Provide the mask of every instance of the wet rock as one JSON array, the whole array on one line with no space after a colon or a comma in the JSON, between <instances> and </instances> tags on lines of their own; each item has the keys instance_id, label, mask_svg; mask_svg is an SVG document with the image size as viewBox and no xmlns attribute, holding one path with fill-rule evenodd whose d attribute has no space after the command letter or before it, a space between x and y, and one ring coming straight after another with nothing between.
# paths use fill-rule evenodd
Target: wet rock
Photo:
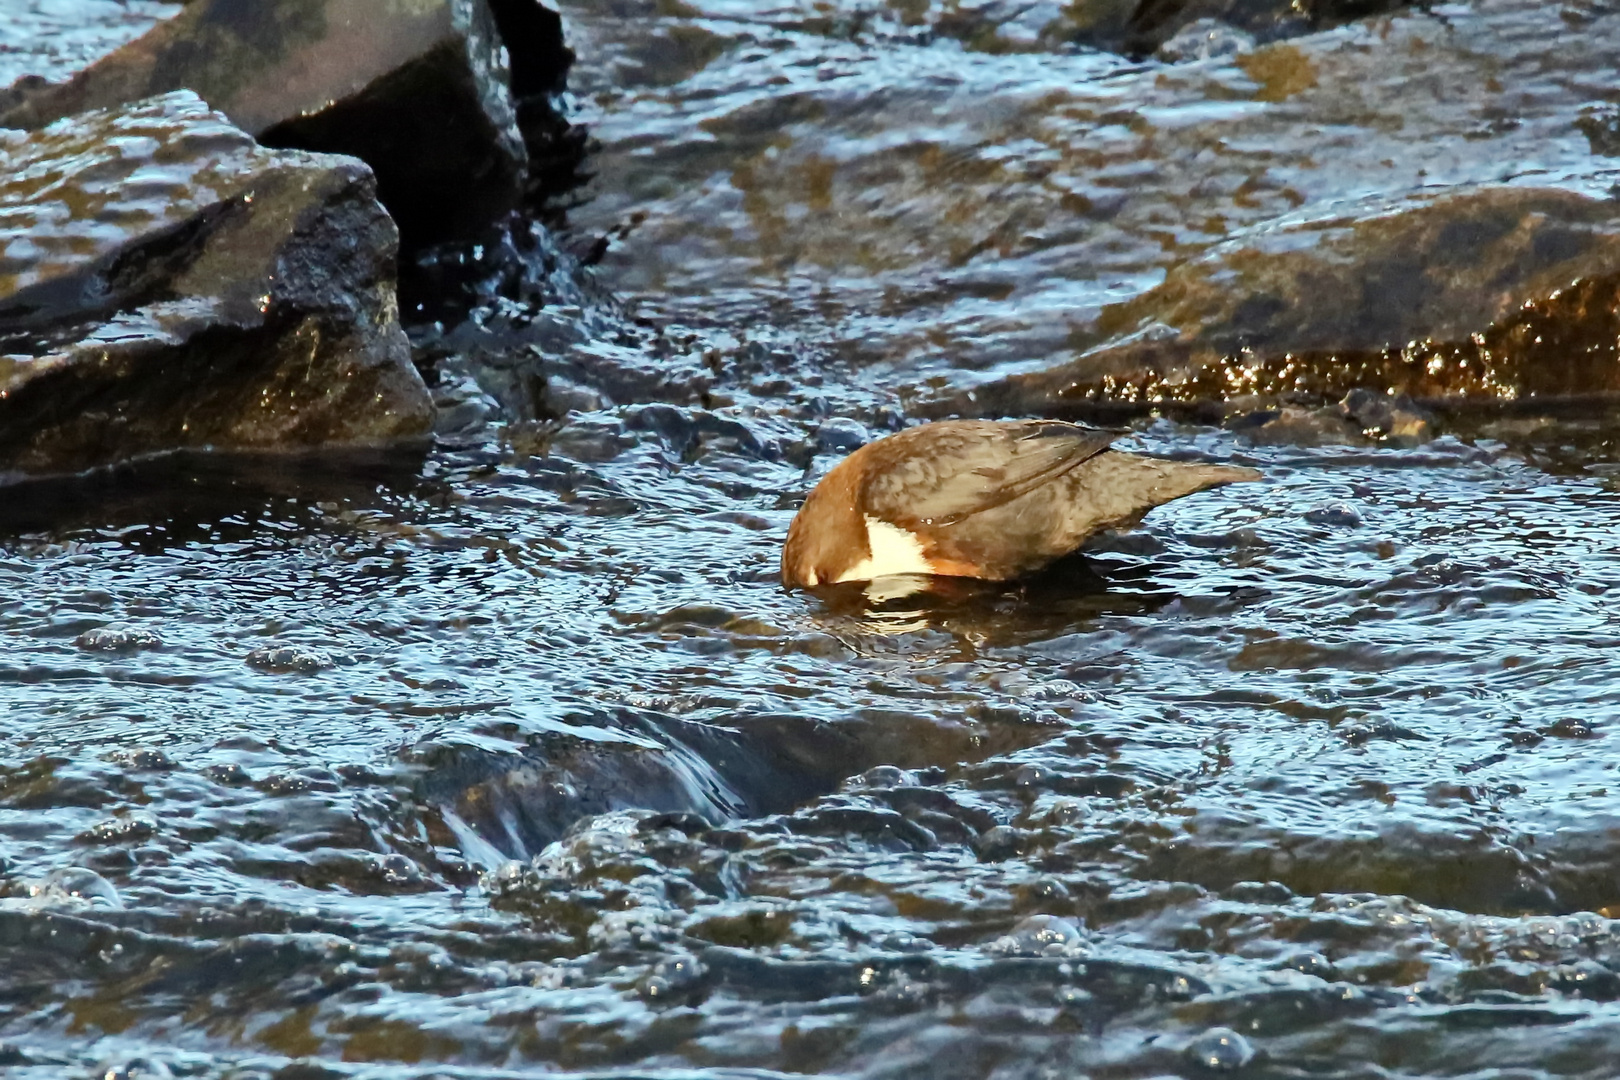
<instances>
[{"instance_id":1,"label":"wet rock","mask_svg":"<svg viewBox=\"0 0 1620 1080\"><path fill-rule=\"evenodd\" d=\"M220 763L207 766L202 770L202 775L216 783L231 786L238 786L247 784L252 782L252 776L238 763Z\"/></svg>"},{"instance_id":2,"label":"wet rock","mask_svg":"<svg viewBox=\"0 0 1620 1080\"><path fill-rule=\"evenodd\" d=\"M1364 388L1358 388L1347 394L1339 404L1339 410L1366 434L1379 436L1393 443L1410 446L1428 441L1431 437L1430 423L1432 414L1418 406L1406 395L1379 394Z\"/></svg>"},{"instance_id":3,"label":"wet rock","mask_svg":"<svg viewBox=\"0 0 1620 1080\"><path fill-rule=\"evenodd\" d=\"M1294 894L1287 886L1279 882L1242 881L1234 884L1223 891L1222 896L1227 899L1243 903L1262 903L1283 904L1293 899Z\"/></svg>"},{"instance_id":4,"label":"wet rock","mask_svg":"<svg viewBox=\"0 0 1620 1080\"><path fill-rule=\"evenodd\" d=\"M1361 515L1346 503L1333 503L1314 508L1305 513L1304 519L1311 524L1337 528L1359 528L1363 523Z\"/></svg>"},{"instance_id":5,"label":"wet rock","mask_svg":"<svg viewBox=\"0 0 1620 1080\"><path fill-rule=\"evenodd\" d=\"M176 767L175 761L163 751L152 747L138 747L109 754L110 760L119 762L131 770L146 771L167 771Z\"/></svg>"},{"instance_id":6,"label":"wet rock","mask_svg":"<svg viewBox=\"0 0 1620 1080\"><path fill-rule=\"evenodd\" d=\"M182 12L61 83L14 86L0 126L36 129L66 116L188 88L266 145L351 154L373 166L380 194L411 247L467 232L515 206L522 195L529 155L519 125L519 98L544 174L572 168L578 141L548 102L561 85L570 56L562 46L560 21L535 0L434 0L406 5L387 0L194 0Z\"/></svg>"},{"instance_id":7,"label":"wet rock","mask_svg":"<svg viewBox=\"0 0 1620 1080\"><path fill-rule=\"evenodd\" d=\"M856 421L846 418L831 418L818 426L815 436L816 450L821 453L843 455L850 453L864 445L870 437L865 426Z\"/></svg>"},{"instance_id":8,"label":"wet rock","mask_svg":"<svg viewBox=\"0 0 1620 1080\"><path fill-rule=\"evenodd\" d=\"M1319 952L1303 951L1291 955L1284 960L1281 967L1326 980L1335 979L1337 974L1332 963Z\"/></svg>"},{"instance_id":9,"label":"wet rock","mask_svg":"<svg viewBox=\"0 0 1620 1080\"><path fill-rule=\"evenodd\" d=\"M419 886L425 878L420 867L408 858L398 853L390 853L372 858L370 869L387 885L393 887Z\"/></svg>"},{"instance_id":10,"label":"wet rock","mask_svg":"<svg viewBox=\"0 0 1620 1080\"><path fill-rule=\"evenodd\" d=\"M63 473L181 448L264 450L389 444L426 432L432 407L395 318L393 225L375 199L369 170L354 160L261 149L189 93L181 91L132 106L93 113L0 141L0 217L8 241L0 252L0 473Z\"/></svg>"},{"instance_id":11,"label":"wet rock","mask_svg":"<svg viewBox=\"0 0 1620 1080\"><path fill-rule=\"evenodd\" d=\"M1309 409L1286 405L1282 409L1250 413L1231 425L1252 442L1262 445L1284 445L1317 446L1364 442L1360 433L1338 411L1326 409Z\"/></svg>"},{"instance_id":12,"label":"wet rock","mask_svg":"<svg viewBox=\"0 0 1620 1080\"><path fill-rule=\"evenodd\" d=\"M1250 395L1341 401L1348 421L1416 442L1428 435L1426 413L1411 402L1482 402L1620 392L1615 343L1620 327L1620 213L1613 202L1555 189L1481 187L1388 204L1376 202L1231 241L1171 270L1162 285L1105 312L1101 324L1119 333L1070 364L981 389L975 399L981 410L1062 413L1112 398L1170 406ZM1141 331L1168 325L1175 337Z\"/></svg>"},{"instance_id":13,"label":"wet rock","mask_svg":"<svg viewBox=\"0 0 1620 1080\"><path fill-rule=\"evenodd\" d=\"M1015 856L1023 852L1029 844L1029 837L1023 831L1010 826L998 825L984 831L974 841L972 846L979 859L987 862L1004 860Z\"/></svg>"},{"instance_id":14,"label":"wet rock","mask_svg":"<svg viewBox=\"0 0 1620 1080\"><path fill-rule=\"evenodd\" d=\"M1591 739L1599 737L1599 732L1589 722L1573 717L1564 717L1550 725L1545 731L1546 736L1570 739Z\"/></svg>"},{"instance_id":15,"label":"wet rock","mask_svg":"<svg viewBox=\"0 0 1620 1080\"><path fill-rule=\"evenodd\" d=\"M1217 19L1206 18L1196 20L1180 29L1160 44L1156 52L1157 58L1171 62L1203 60L1234 55L1252 50L1257 44L1253 36Z\"/></svg>"},{"instance_id":16,"label":"wet rock","mask_svg":"<svg viewBox=\"0 0 1620 1080\"><path fill-rule=\"evenodd\" d=\"M128 844L147 839L157 833L157 821L148 814L132 814L127 816L107 819L97 823L76 838L80 842L90 844Z\"/></svg>"},{"instance_id":17,"label":"wet rock","mask_svg":"<svg viewBox=\"0 0 1620 1080\"><path fill-rule=\"evenodd\" d=\"M75 638L75 645L85 651L123 653L160 647L162 643L157 634L144 628L136 627L108 627L93 628Z\"/></svg>"},{"instance_id":18,"label":"wet rock","mask_svg":"<svg viewBox=\"0 0 1620 1080\"><path fill-rule=\"evenodd\" d=\"M281 673L314 674L337 666L341 658L321 649L296 645L268 645L253 650L246 656L246 663L251 667L267 672Z\"/></svg>"}]
</instances>

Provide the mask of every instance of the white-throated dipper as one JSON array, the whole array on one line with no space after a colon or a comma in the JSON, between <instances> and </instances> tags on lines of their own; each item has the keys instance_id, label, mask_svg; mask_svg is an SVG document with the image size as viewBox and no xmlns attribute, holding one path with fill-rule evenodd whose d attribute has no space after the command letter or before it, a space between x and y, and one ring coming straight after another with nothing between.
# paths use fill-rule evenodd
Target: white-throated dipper
<instances>
[{"instance_id":1,"label":"white-throated dipper","mask_svg":"<svg viewBox=\"0 0 1620 1080\"><path fill-rule=\"evenodd\" d=\"M1050 420L999 421L957 420L920 425L862 446L832 469L813 489L791 524L782 557L782 582L791 588L870 580L893 575L945 575L1007 581L1071 552L1098 530L1134 525L1147 511L1173 499L1222 484L1260 479L1252 468L1163 460L1109 449L1119 434Z\"/></svg>"}]
</instances>

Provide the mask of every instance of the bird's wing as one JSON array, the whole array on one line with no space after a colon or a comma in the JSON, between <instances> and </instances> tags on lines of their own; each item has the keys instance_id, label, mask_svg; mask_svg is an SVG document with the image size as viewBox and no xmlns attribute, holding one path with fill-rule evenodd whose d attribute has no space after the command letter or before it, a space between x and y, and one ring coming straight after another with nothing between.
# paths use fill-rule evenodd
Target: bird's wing
<instances>
[{"instance_id":1,"label":"bird's wing","mask_svg":"<svg viewBox=\"0 0 1620 1080\"><path fill-rule=\"evenodd\" d=\"M948 525L1007 503L1051 481L1107 448L1120 434L1053 421L1030 421L1014 424L979 421L956 421L924 426L872 445L875 457L862 494L867 513L902 526L918 524Z\"/></svg>"}]
</instances>

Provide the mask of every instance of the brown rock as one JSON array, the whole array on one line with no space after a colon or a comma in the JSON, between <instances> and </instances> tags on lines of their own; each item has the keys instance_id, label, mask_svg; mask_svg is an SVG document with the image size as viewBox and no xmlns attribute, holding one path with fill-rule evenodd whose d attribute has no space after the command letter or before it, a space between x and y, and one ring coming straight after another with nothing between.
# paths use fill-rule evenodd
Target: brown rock
<instances>
[{"instance_id":1,"label":"brown rock","mask_svg":"<svg viewBox=\"0 0 1620 1080\"><path fill-rule=\"evenodd\" d=\"M1326 405L1359 388L1436 404L1507 403L1620 393L1620 364L1620 216L1612 202L1552 189L1486 187L1391 206L1381 214L1360 206L1337 219L1308 222L1249 235L1172 269L1160 286L1105 311L1098 325L1109 338L1066 365L993 383L954 401L942 411L1062 415L1144 410L1257 397ZM1400 434L1421 437L1415 415Z\"/></svg>"}]
</instances>

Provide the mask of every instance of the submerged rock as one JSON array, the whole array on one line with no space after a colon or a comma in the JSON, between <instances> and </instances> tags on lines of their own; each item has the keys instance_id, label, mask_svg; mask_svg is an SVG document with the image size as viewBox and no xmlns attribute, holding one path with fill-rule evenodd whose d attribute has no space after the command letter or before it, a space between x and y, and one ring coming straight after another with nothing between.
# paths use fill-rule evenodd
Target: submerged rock
<instances>
[{"instance_id":1,"label":"submerged rock","mask_svg":"<svg viewBox=\"0 0 1620 1080\"><path fill-rule=\"evenodd\" d=\"M20 83L0 98L0 126L32 129L85 110L107 107L183 88L194 92L266 145L348 154L364 159L376 174L378 191L410 247L465 234L516 205L523 192L528 161L524 132L542 160L543 177L571 170L579 141L551 106L571 57L562 45L559 19L535 0L429 0L404 5L391 0L195 0L182 13L60 83ZM503 47L501 28L511 31Z\"/></svg>"},{"instance_id":2,"label":"submerged rock","mask_svg":"<svg viewBox=\"0 0 1620 1080\"><path fill-rule=\"evenodd\" d=\"M0 432L0 473L64 473L180 448L263 449L382 444L423 434L431 424L431 404L397 321L394 281L395 229L377 202L370 171L353 159L263 149L186 91L98 112L0 140Z\"/></svg>"},{"instance_id":3,"label":"submerged rock","mask_svg":"<svg viewBox=\"0 0 1620 1080\"><path fill-rule=\"evenodd\" d=\"M627 809L644 809L690 816L692 820L718 824L741 814L745 804L705 760L683 747L662 748L625 740L587 740L555 734L541 740L527 753L495 753L461 744L431 742L415 748L410 757L425 769L424 792L456 820L460 843L475 857L496 852L507 858L527 858L539 852L585 818Z\"/></svg>"}]
</instances>

